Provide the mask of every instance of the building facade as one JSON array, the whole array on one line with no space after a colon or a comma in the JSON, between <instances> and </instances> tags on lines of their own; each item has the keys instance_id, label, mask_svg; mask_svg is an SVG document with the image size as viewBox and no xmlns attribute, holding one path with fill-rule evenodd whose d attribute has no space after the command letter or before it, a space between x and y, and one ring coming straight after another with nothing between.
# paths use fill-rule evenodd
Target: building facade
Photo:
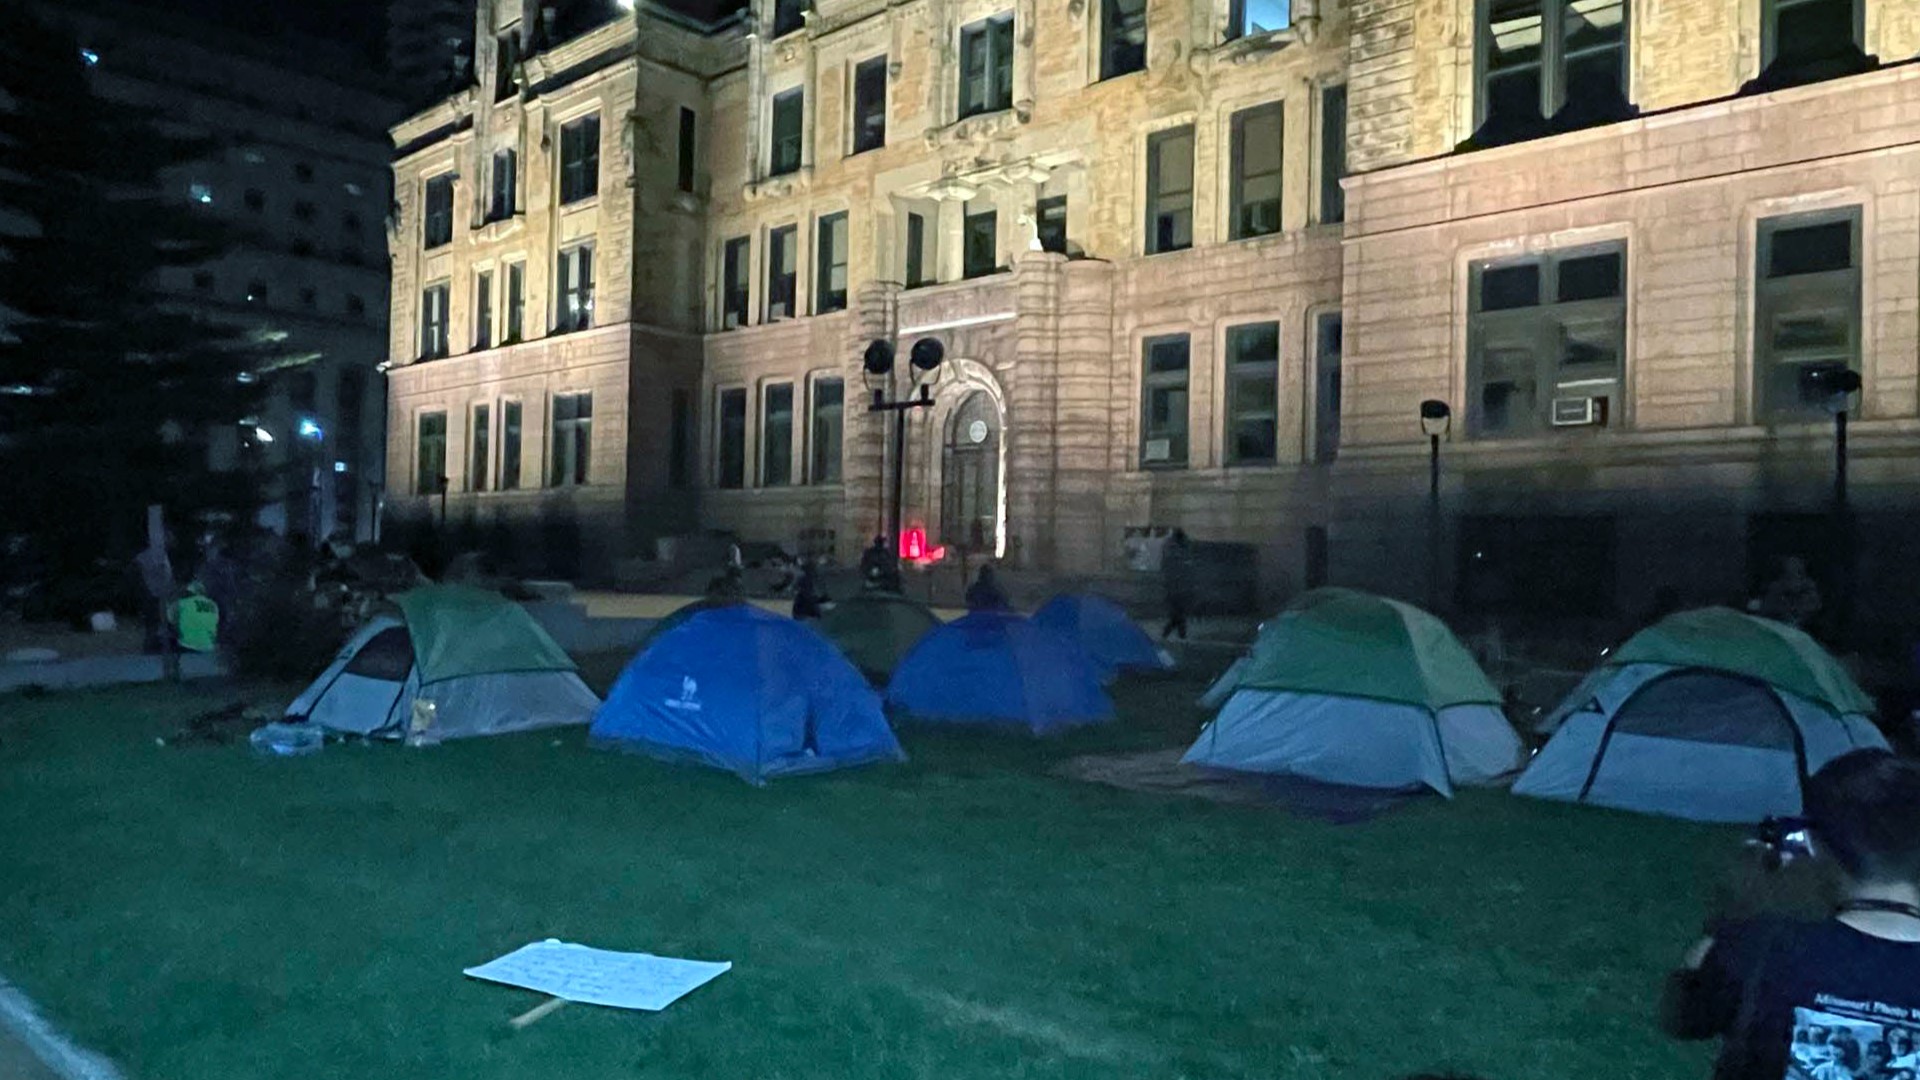
<instances>
[{"instance_id":1,"label":"building facade","mask_svg":"<svg viewBox=\"0 0 1920 1080\"><path fill-rule=\"evenodd\" d=\"M1853 502L1862 572L1891 573L1920 434L1920 208L1911 156L1920 124L1920 11L1889 0L1205 0L818 0L761 0L735 23L698 27L646 6L546 46L512 3L482 4L473 88L397 128L394 347L393 389L390 488L416 491L415 515L573 522L610 559L697 525L848 556L885 520L891 448L860 361L870 342L941 341L947 359L925 380L932 405L907 420L904 516L944 545L1054 576L1120 579L1144 565L1141 540L1174 529L1245 552L1266 595L1332 579L1496 611L1603 617L1670 584L1712 600L1745 591L1779 554L1831 552L1833 396L1852 370ZM1446 404L1437 511L1431 501L1424 401ZM502 159L514 166L517 224L483 209ZM499 491L507 399L516 401L514 490ZM516 345L474 327L510 308L525 311ZM501 260L523 259L525 291L503 302ZM590 329L579 318L580 248L588 244ZM880 390L897 396L917 389L904 361Z\"/></svg>"},{"instance_id":2,"label":"building facade","mask_svg":"<svg viewBox=\"0 0 1920 1080\"><path fill-rule=\"evenodd\" d=\"M215 456L230 461L243 453L262 457L274 478L260 523L317 540L337 532L365 539L373 535L385 473L385 388L377 367L384 358L388 279L382 237L390 178L381 131L398 107L380 88L339 77L354 66L317 43L308 55L294 56L175 18L104 4L49 9L74 29L103 96L153 111L177 133L218 142L218 153L175 169L164 181L171 196L229 224L237 241L222 257L162 281L164 290L211 318L246 327L268 360L256 376L270 391L258 417L214 441Z\"/></svg>"}]
</instances>

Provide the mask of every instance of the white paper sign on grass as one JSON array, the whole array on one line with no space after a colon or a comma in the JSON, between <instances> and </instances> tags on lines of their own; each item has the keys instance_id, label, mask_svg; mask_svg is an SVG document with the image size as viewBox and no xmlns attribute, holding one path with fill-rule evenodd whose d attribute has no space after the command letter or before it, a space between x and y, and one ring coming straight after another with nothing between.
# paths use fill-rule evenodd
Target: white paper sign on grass
<instances>
[{"instance_id":1,"label":"white paper sign on grass","mask_svg":"<svg viewBox=\"0 0 1920 1080\"><path fill-rule=\"evenodd\" d=\"M464 971L465 976L531 989L572 1002L623 1008L657 1011L728 970L732 962L706 962L671 958L642 953L614 952L551 939L533 943L487 963Z\"/></svg>"}]
</instances>

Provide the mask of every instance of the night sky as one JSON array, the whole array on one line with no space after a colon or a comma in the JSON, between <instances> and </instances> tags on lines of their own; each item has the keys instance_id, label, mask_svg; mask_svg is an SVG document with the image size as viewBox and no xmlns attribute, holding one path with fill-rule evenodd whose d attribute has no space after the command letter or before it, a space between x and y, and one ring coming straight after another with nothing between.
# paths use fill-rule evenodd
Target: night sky
<instances>
[{"instance_id":1,"label":"night sky","mask_svg":"<svg viewBox=\"0 0 1920 1080\"><path fill-rule=\"evenodd\" d=\"M131 0L136 6L183 15L266 41L293 46L316 37L337 42L376 67L384 65L384 43L386 28L386 0L315 0L287 3L262 3L258 0Z\"/></svg>"}]
</instances>

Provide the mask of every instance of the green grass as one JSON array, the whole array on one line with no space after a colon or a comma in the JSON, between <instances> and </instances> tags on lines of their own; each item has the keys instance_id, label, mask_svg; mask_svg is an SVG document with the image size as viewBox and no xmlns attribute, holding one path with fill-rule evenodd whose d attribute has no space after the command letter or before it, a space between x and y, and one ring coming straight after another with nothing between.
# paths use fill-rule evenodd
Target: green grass
<instances>
[{"instance_id":1,"label":"green grass","mask_svg":"<svg viewBox=\"0 0 1920 1080\"><path fill-rule=\"evenodd\" d=\"M1059 757L1105 746L1167 744L1197 724L1188 684L1126 687L1123 728L1053 743L907 732L910 764L749 787L726 775L585 750L580 730L435 747L332 747L312 760L259 761L237 748L159 749L152 739L224 697L216 692L153 688L0 702L0 968L76 1035L144 1080L698 1077L733 1078L1380 1078L1440 1067L1498 1077L1625 1078L1705 1075L1706 1052L1664 1042L1647 1020L1660 974L1697 928L1708 872L1729 833L1480 793L1408 807L1364 826L1330 827L1263 810L1126 794L1046 776ZM658 1015L573 1006L510 1038L503 1023L538 997L461 977L461 969L548 935L609 948L734 960L735 970Z\"/></svg>"}]
</instances>

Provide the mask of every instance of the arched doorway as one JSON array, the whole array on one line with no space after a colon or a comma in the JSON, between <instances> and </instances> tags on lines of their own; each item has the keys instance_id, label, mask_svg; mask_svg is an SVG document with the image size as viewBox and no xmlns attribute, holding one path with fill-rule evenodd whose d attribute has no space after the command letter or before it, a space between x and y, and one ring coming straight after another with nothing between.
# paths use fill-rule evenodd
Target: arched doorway
<instances>
[{"instance_id":1,"label":"arched doorway","mask_svg":"<svg viewBox=\"0 0 1920 1080\"><path fill-rule=\"evenodd\" d=\"M942 482L941 544L979 554L998 555L1000 544L1001 421L997 402L986 389L974 389L950 412L944 433L941 476Z\"/></svg>"}]
</instances>

